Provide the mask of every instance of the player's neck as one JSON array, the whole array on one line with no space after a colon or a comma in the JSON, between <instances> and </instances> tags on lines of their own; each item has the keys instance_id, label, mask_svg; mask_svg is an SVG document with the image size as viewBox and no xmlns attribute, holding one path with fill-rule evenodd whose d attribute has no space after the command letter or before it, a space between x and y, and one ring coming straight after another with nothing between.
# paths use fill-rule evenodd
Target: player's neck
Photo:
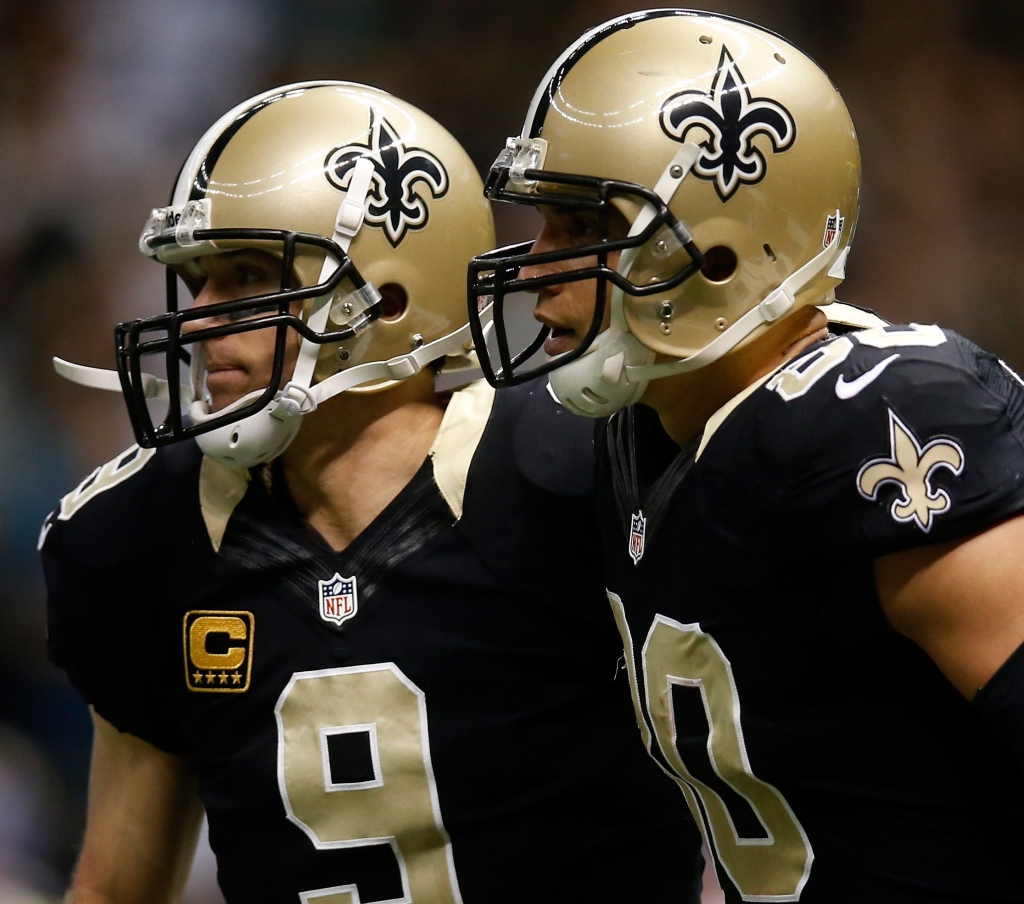
<instances>
[{"instance_id":1,"label":"player's neck","mask_svg":"<svg viewBox=\"0 0 1024 904\"><path fill-rule=\"evenodd\" d=\"M383 510L417 473L434 441L444 413L444 403L434 391L432 374L426 372L387 390L370 394L345 393L328 401L306 419L298 435L281 458L289 494L298 510L335 550L345 549Z\"/></svg>"},{"instance_id":2,"label":"player's neck","mask_svg":"<svg viewBox=\"0 0 1024 904\"><path fill-rule=\"evenodd\" d=\"M827 335L827 318L816 307L804 307L778 323L752 342L699 370L653 381L641 401L657 411L666 432L682 448L702 431L709 418L731 399L755 382Z\"/></svg>"}]
</instances>

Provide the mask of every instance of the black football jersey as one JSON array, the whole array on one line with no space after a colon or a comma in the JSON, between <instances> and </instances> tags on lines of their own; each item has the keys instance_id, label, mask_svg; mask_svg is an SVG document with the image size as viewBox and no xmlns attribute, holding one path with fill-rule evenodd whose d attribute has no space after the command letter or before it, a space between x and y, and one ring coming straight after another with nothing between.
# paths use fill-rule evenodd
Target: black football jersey
<instances>
[{"instance_id":1,"label":"black football jersey","mask_svg":"<svg viewBox=\"0 0 1024 904\"><path fill-rule=\"evenodd\" d=\"M203 458L193 443L127 453L100 469L65 499L47 522L43 553L48 586L50 654L105 720L165 750L195 758L222 889L229 902L416 902L420 904L611 900L627 902L698 900L701 839L672 785L641 750L618 635L605 603L591 495L593 464L592 424L568 414L536 383L496 397L484 383L454 395L432 453L413 480L348 548L337 554L299 517L272 468L246 478Z\"/></svg>"},{"instance_id":2,"label":"black football jersey","mask_svg":"<svg viewBox=\"0 0 1024 904\"><path fill-rule=\"evenodd\" d=\"M637 406L614 417L599 433L598 503L611 602L626 646L635 701L647 749L675 780L704 830L727 901L798 901L812 904L1024 901L1024 777L923 650L888 626L878 600L872 562L886 553L962 537L1024 510L1024 384L1006 365L953 333L918 325L865 330L816 344L793 362L740 395L709 421L704 436L682 451L665 436L653 411Z\"/></svg>"}]
</instances>

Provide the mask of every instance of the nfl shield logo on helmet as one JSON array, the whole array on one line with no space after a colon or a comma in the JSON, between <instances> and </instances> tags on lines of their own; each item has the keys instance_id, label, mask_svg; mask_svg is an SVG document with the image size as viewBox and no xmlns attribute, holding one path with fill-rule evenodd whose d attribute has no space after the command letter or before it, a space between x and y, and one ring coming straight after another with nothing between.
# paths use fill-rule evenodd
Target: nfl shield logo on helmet
<instances>
[{"instance_id":1,"label":"nfl shield logo on helmet","mask_svg":"<svg viewBox=\"0 0 1024 904\"><path fill-rule=\"evenodd\" d=\"M355 577L343 577L336 573L331 579L319 581L319 604L320 616L326 621L330 621L339 626L358 612L357 582Z\"/></svg>"},{"instance_id":2,"label":"nfl shield logo on helmet","mask_svg":"<svg viewBox=\"0 0 1024 904\"><path fill-rule=\"evenodd\" d=\"M838 208L834 215L828 215L823 239L823 248L828 248L842 233L845 223L845 218Z\"/></svg>"},{"instance_id":3,"label":"nfl shield logo on helmet","mask_svg":"<svg viewBox=\"0 0 1024 904\"><path fill-rule=\"evenodd\" d=\"M646 520L641 511L631 516L629 547L629 553L634 565L637 565L644 552Z\"/></svg>"}]
</instances>

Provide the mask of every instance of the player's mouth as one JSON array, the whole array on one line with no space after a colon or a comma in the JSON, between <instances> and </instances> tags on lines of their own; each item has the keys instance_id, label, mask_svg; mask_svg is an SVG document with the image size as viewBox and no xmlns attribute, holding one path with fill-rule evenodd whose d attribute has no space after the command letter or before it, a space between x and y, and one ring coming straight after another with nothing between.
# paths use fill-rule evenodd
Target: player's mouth
<instances>
[{"instance_id":1,"label":"player's mouth","mask_svg":"<svg viewBox=\"0 0 1024 904\"><path fill-rule=\"evenodd\" d=\"M575 329L565 327L549 326L549 335L543 346L544 352L549 356L553 357L571 350L580 344Z\"/></svg>"},{"instance_id":2,"label":"player's mouth","mask_svg":"<svg viewBox=\"0 0 1024 904\"><path fill-rule=\"evenodd\" d=\"M216 363L207 366L206 386L211 398L211 407L213 411L218 411L245 395L251 389L250 385L251 379L247 369L232 363Z\"/></svg>"},{"instance_id":3,"label":"player's mouth","mask_svg":"<svg viewBox=\"0 0 1024 904\"><path fill-rule=\"evenodd\" d=\"M549 334L543 345L544 352L549 356L553 357L564 353L576 347L579 343L577 331L562 320L552 316L542 308L549 299L546 292L542 291L534 311L534 318L548 328Z\"/></svg>"}]
</instances>

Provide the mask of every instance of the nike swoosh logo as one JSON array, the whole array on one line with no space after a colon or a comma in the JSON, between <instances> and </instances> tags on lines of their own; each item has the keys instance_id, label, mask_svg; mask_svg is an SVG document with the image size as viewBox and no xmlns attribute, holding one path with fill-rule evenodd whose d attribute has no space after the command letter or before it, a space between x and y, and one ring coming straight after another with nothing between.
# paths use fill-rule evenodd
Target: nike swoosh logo
<instances>
[{"instance_id":1,"label":"nike swoosh logo","mask_svg":"<svg viewBox=\"0 0 1024 904\"><path fill-rule=\"evenodd\" d=\"M836 382L835 391L837 397L843 400L847 400L855 396L881 375L888 365L901 356L897 353L883 360L861 376L849 382L845 380L843 375L839 375Z\"/></svg>"}]
</instances>

